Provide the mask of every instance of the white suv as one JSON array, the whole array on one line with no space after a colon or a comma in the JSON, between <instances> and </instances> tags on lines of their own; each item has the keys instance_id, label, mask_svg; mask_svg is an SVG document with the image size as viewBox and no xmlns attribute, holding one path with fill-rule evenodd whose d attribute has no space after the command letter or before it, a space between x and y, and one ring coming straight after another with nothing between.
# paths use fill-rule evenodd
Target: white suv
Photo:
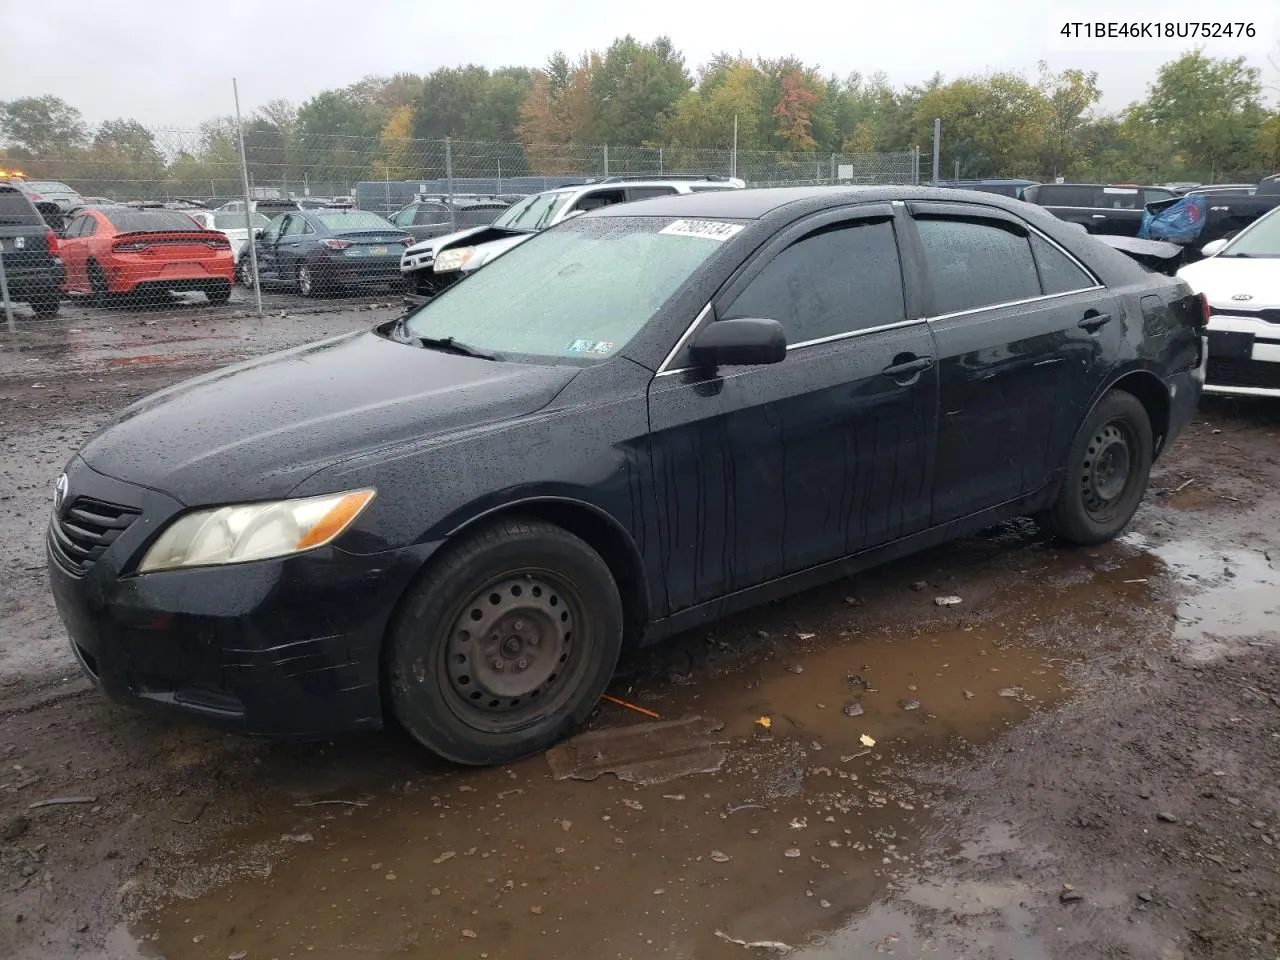
<instances>
[{"instance_id":1,"label":"white suv","mask_svg":"<svg viewBox=\"0 0 1280 960\"><path fill-rule=\"evenodd\" d=\"M400 271L410 282L413 295L408 300L421 301L437 294L452 283L537 233L574 216L604 206L667 195L744 188L746 183L739 179L710 176L661 178L611 177L580 185L558 188L527 197L508 208L490 224L430 239L409 247L402 256Z\"/></svg>"}]
</instances>

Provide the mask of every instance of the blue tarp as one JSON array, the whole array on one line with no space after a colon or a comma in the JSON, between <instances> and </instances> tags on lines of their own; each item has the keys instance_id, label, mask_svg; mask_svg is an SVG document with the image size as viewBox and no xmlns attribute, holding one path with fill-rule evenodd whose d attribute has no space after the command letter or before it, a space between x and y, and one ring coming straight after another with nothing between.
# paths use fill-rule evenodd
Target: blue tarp
<instances>
[{"instance_id":1,"label":"blue tarp","mask_svg":"<svg viewBox=\"0 0 1280 960\"><path fill-rule=\"evenodd\" d=\"M1141 226L1137 235L1139 239L1160 240L1181 244L1192 244L1199 236L1204 226L1207 213L1207 203L1204 194L1193 193L1162 207L1156 204L1149 205L1144 212Z\"/></svg>"}]
</instances>

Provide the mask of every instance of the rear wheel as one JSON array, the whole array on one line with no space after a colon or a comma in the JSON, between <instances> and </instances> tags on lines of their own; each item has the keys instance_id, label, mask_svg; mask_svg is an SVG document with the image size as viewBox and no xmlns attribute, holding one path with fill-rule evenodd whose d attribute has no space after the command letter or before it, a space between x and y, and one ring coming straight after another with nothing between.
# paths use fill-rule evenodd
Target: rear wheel
<instances>
[{"instance_id":1,"label":"rear wheel","mask_svg":"<svg viewBox=\"0 0 1280 960\"><path fill-rule=\"evenodd\" d=\"M231 284L226 281L218 281L210 284L203 289L210 303L215 304L224 304L229 301L231 293Z\"/></svg>"},{"instance_id":2,"label":"rear wheel","mask_svg":"<svg viewBox=\"0 0 1280 960\"><path fill-rule=\"evenodd\" d=\"M60 297L56 294L52 294L33 299L28 303L36 315L40 317L49 317L57 314L60 307Z\"/></svg>"},{"instance_id":3,"label":"rear wheel","mask_svg":"<svg viewBox=\"0 0 1280 960\"><path fill-rule=\"evenodd\" d=\"M454 762L477 765L505 763L550 747L586 718L609 681L621 651L623 622L620 594L608 566L585 542L557 526L536 520L507 520L469 535L451 547L410 590L390 630L388 656L390 697L397 720L423 745Z\"/></svg>"},{"instance_id":4,"label":"rear wheel","mask_svg":"<svg viewBox=\"0 0 1280 960\"><path fill-rule=\"evenodd\" d=\"M1127 526L1145 493L1153 457L1154 444L1151 425L1145 409L1135 396L1121 390L1114 390L1103 397L1085 421L1070 452L1063 484L1052 507L1037 519L1049 532L1077 545L1094 545L1114 538Z\"/></svg>"},{"instance_id":5,"label":"rear wheel","mask_svg":"<svg viewBox=\"0 0 1280 960\"><path fill-rule=\"evenodd\" d=\"M96 261L90 260L86 267L92 298L95 302L102 303L109 298L109 284L105 273Z\"/></svg>"}]
</instances>

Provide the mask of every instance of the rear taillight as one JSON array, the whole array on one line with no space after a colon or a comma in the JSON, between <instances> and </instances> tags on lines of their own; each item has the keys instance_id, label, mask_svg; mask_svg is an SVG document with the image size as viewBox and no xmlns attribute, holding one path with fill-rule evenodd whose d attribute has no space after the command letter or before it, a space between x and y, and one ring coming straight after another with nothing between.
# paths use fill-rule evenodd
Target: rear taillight
<instances>
[{"instance_id":1,"label":"rear taillight","mask_svg":"<svg viewBox=\"0 0 1280 960\"><path fill-rule=\"evenodd\" d=\"M416 242L416 238L411 236L407 236L399 239L399 243L407 247L411 245Z\"/></svg>"},{"instance_id":2,"label":"rear taillight","mask_svg":"<svg viewBox=\"0 0 1280 960\"><path fill-rule=\"evenodd\" d=\"M331 239L320 240L321 246L331 250L340 251L350 247L352 242L347 240Z\"/></svg>"},{"instance_id":3,"label":"rear taillight","mask_svg":"<svg viewBox=\"0 0 1280 960\"><path fill-rule=\"evenodd\" d=\"M1211 313L1210 304L1206 294L1202 293L1197 296L1198 298L1201 310L1201 326L1206 328L1209 324Z\"/></svg>"},{"instance_id":4,"label":"rear taillight","mask_svg":"<svg viewBox=\"0 0 1280 960\"><path fill-rule=\"evenodd\" d=\"M55 257L59 255L59 249L57 236L52 229L47 229L45 235L47 248L50 255Z\"/></svg>"}]
</instances>

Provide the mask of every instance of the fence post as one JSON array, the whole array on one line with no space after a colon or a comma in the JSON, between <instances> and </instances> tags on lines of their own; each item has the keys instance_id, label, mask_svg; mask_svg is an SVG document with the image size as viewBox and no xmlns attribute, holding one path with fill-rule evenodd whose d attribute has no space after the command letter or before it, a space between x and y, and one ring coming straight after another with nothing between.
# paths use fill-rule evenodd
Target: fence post
<instances>
[{"instance_id":1,"label":"fence post","mask_svg":"<svg viewBox=\"0 0 1280 960\"><path fill-rule=\"evenodd\" d=\"M833 151L831 155L830 168L830 178L833 184L836 182L836 155Z\"/></svg>"},{"instance_id":2,"label":"fence post","mask_svg":"<svg viewBox=\"0 0 1280 960\"><path fill-rule=\"evenodd\" d=\"M659 171L660 175L665 173L664 162L664 149L661 145L659 148L659 165L660 169Z\"/></svg>"},{"instance_id":3,"label":"fence post","mask_svg":"<svg viewBox=\"0 0 1280 960\"><path fill-rule=\"evenodd\" d=\"M250 196L250 181L247 165L238 93L238 83L233 77L233 91L236 109L237 132L245 203L245 223L248 234L248 242L253 285L258 316L262 319L263 311L258 264L256 256L256 246L252 216L253 211Z\"/></svg>"},{"instance_id":4,"label":"fence post","mask_svg":"<svg viewBox=\"0 0 1280 960\"><path fill-rule=\"evenodd\" d=\"M5 270L3 254L0 252L0 297L3 301L3 307L6 317L8 331L10 335L16 334L16 330Z\"/></svg>"},{"instance_id":5,"label":"fence post","mask_svg":"<svg viewBox=\"0 0 1280 960\"><path fill-rule=\"evenodd\" d=\"M602 146L603 152L603 160L604 176L608 178L610 170L608 145L607 143Z\"/></svg>"},{"instance_id":6,"label":"fence post","mask_svg":"<svg viewBox=\"0 0 1280 960\"><path fill-rule=\"evenodd\" d=\"M935 118L933 128L933 143L932 166L931 172L932 176L932 185L937 186L939 182L939 167L941 123L940 118Z\"/></svg>"},{"instance_id":7,"label":"fence post","mask_svg":"<svg viewBox=\"0 0 1280 960\"><path fill-rule=\"evenodd\" d=\"M451 137L445 137L445 160L447 184L448 196L450 207L454 202L454 183L452 159Z\"/></svg>"}]
</instances>

